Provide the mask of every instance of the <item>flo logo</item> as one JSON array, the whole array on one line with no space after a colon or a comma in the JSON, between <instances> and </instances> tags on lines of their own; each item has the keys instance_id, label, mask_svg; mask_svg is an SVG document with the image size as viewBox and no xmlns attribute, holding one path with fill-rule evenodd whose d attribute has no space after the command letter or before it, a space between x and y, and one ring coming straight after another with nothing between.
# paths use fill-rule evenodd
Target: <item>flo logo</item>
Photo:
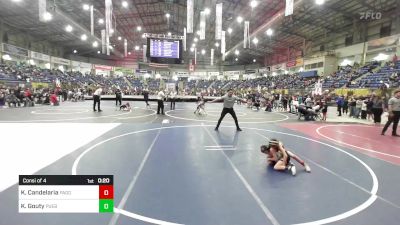
<instances>
[{"instance_id":1,"label":"flo logo","mask_svg":"<svg viewBox=\"0 0 400 225\"><path fill-rule=\"evenodd\" d=\"M360 19L363 20L380 20L382 17L382 13L378 12L366 11L368 12L364 12L360 13Z\"/></svg>"}]
</instances>

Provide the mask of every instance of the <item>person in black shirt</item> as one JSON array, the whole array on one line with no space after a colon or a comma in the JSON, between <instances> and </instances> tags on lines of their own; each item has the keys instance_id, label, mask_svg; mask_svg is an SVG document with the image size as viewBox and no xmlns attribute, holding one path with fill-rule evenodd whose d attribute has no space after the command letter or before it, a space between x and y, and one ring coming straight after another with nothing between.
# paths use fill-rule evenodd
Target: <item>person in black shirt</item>
<instances>
[{"instance_id":1,"label":"person in black shirt","mask_svg":"<svg viewBox=\"0 0 400 225\"><path fill-rule=\"evenodd\" d=\"M116 106L118 106L118 102L120 107L122 104L122 93L120 89L118 88L115 93L116 97Z\"/></svg>"}]
</instances>

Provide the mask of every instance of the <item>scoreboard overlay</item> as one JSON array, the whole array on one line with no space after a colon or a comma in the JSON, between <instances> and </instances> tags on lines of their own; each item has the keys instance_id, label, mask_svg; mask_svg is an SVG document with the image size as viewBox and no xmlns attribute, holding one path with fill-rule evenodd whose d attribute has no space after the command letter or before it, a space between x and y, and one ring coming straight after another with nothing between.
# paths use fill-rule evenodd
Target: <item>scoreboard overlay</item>
<instances>
[{"instance_id":1,"label":"scoreboard overlay","mask_svg":"<svg viewBox=\"0 0 400 225\"><path fill-rule=\"evenodd\" d=\"M114 198L113 175L20 175L18 192L19 198L19 212L22 213L114 213Z\"/></svg>"}]
</instances>

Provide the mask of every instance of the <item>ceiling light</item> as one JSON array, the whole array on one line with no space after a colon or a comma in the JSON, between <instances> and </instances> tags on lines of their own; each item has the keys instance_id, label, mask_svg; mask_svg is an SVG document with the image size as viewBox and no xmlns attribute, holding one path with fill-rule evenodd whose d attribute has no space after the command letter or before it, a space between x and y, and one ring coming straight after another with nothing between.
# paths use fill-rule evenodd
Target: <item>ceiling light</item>
<instances>
[{"instance_id":1,"label":"ceiling light","mask_svg":"<svg viewBox=\"0 0 400 225\"><path fill-rule=\"evenodd\" d=\"M194 43L193 42L192 47L196 47L196 43Z\"/></svg>"},{"instance_id":2,"label":"ceiling light","mask_svg":"<svg viewBox=\"0 0 400 225\"><path fill-rule=\"evenodd\" d=\"M206 51L205 49L202 49L201 52L202 55L205 55Z\"/></svg>"},{"instance_id":3,"label":"ceiling light","mask_svg":"<svg viewBox=\"0 0 400 225\"><path fill-rule=\"evenodd\" d=\"M168 32L168 36L171 36L172 35L171 32Z\"/></svg>"},{"instance_id":4,"label":"ceiling light","mask_svg":"<svg viewBox=\"0 0 400 225\"><path fill-rule=\"evenodd\" d=\"M11 0L14 2L20 2L22 0Z\"/></svg>"},{"instance_id":5,"label":"ceiling light","mask_svg":"<svg viewBox=\"0 0 400 225\"><path fill-rule=\"evenodd\" d=\"M209 15L211 11L209 8L205 8L204 11L206 15Z\"/></svg>"},{"instance_id":6,"label":"ceiling light","mask_svg":"<svg viewBox=\"0 0 400 225\"><path fill-rule=\"evenodd\" d=\"M128 55L131 55L131 52L128 52Z\"/></svg>"},{"instance_id":7,"label":"ceiling light","mask_svg":"<svg viewBox=\"0 0 400 225\"><path fill-rule=\"evenodd\" d=\"M165 16L168 18L170 18L170 14L168 13L167 12Z\"/></svg>"},{"instance_id":8,"label":"ceiling light","mask_svg":"<svg viewBox=\"0 0 400 225\"><path fill-rule=\"evenodd\" d=\"M323 5L325 2L325 0L315 0L315 3L318 5Z\"/></svg>"},{"instance_id":9,"label":"ceiling light","mask_svg":"<svg viewBox=\"0 0 400 225\"><path fill-rule=\"evenodd\" d=\"M147 37L146 36L145 34L142 34L142 37L143 39Z\"/></svg>"},{"instance_id":10,"label":"ceiling light","mask_svg":"<svg viewBox=\"0 0 400 225\"><path fill-rule=\"evenodd\" d=\"M141 31L142 29L141 25L140 27L139 25L137 28L137 31Z\"/></svg>"},{"instance_id":11,"label":"ceiling light","mask_svg":"<svg viewBox=\"0 0 400 225\"><path fill-rule=\"evenodd\" d=\"M81 35L81 39L82 41L86 41L87 40L87 36L88 35L85 34Z\"/></svg>"},{"instance_id":12,"label":"ceiling light","mask_svg":"<svg viewBox=\"0 0 400 225\"><path fill-rule=\"evenodd\" d=\"M135 50L137 51L141 49L140 48L139 46L135 46Z\"/></svg>"},{"instance_id":13,"label":"ceiling light","mask_svg":"<svg viewBox=\"0 0 400 225\"><path fill-rule=\"evenodd\" d=\"M44 21L48 21L52 20L52 14L48 12L45 12L43 15L43 17Z\"/></svg>"},{"instance_id":14,"label":"ceiling light","mask_svg":"<svg viewBox=\"0 0 400 225\"><path fill-rule=\"evenodd\" d=\"M198 38L196 36L194 39L195 44L197 41L198 43Z\"/></svg>"},{"instance_id":15,"label":"ceiling light","mask_svg":"<svg viewBox=\"0 0 400 225\"><path fill-rule=\"evenodd\" d=\"M118 40L121 41L122 39L121 35L120 37L119 35Z\"/></svg>"},{"instance_id":16,"label":"ceiling light","mask_svg":"<svg viewBox=\"0 0 400 225\"><path fill-rule=\"evenodd\" d=\"M110 29L109 33L110 31L110 34L112 34L114 33L114 29Z\"/></svg>"},{"instance_id":17,"label":"ceiling light","mask_svg":"<svg viewBox=\"0 0 400 225\"><path fill-rule=\"evenodd\" d=\"M128 6L128 2L126 1L122 1L122 6L125 8L129 7Z\"/></svg>"},{"instance_id":18,"label":"ceiling light","mask_svg":"<svg viewBox=\"0 0 400 225\"><path fill-rule=\"evenodd\" d=\"M68 32L72 32L73 28L71 25L67 25L65 28L66 31Z\"/></svg>"},{"instance_id":19,"label":"ceiling light","mask_svg":"<svg viewBox=\"0 0 400 225\"><path fill-rule=\"evenodd\" d=\"M200 36L201 34L200 30L199 30L195 33Z\"/></svg>"},{"instance_id":20,"label":"ceiling light","mask_svg":"<svg viewBox=\"0 0 400 225\"><path fill-rule=\"evenodd\" d=\"M235 58L235 61L238 61L238 58Z\"/></svg>"},{"instance_id":21,"label":"ceiling light","mask_svg":"<svg viewBox=\"0 0 400 225\"><path fill-rule=\"evenodd\" d=\"M218 41L216 44L215 42L215 46L218 47L220 47L218 46L220 45Z\"/></svg>"},{"instance_id":22,"label":"ceiling light","mask_svg":"<svg viewBox=\"0 0 400 225\"><path fill-rule=\"evenodd\" d=\"M194 48L192 46L190 49L191 52L194 52Z\"/></svg>"},{"instance_id":23,"label":"ceiling light","mask_svg":"<svg viewBox=\"0 0 400 225\"><path fill-rule=\"evenodd\" d=\"M98 50L97 53L98 54L102 53Z\"/></svg>"},{"instance_id":24,"label":"ceiling light","mask_svg":"<svg viewBox=\"0 0 400 225\"><path fill-rule=\"evenodd\" d=\"M104 24L104 19L100 18L98 21L99 24Z\"/></svg>"},{"instance_id":25,"label":"ceiling light","mask_svg":"<svg viewBox=\"0 0 400 225\"><path fill-rule=\"evenodd\" d=\"M251 8L255 8L258 4L258 1L254 0L252 0L250 3Z\"/></svg>"},{"instance_id":26,"label":"ceiling light","mask_svg":"<svg viewBox=\"0 0 400 225\"><path fill-rule=\"evenodd\" d=\"M77 50L73 50L73 53L76 54L77 52Z\"/></svg>"},{"instance_id":27,"label":"ceiling light","mask_svg":"<svg viewBox=\"0 0 400 225\"><path fill-rule=\"evenodd\" d=\"M253 42L256 46L257 45L259 41L256 37L255 39L254 37Z\"/></svg>"},{"instance_id":28,"label":"ceiling light","mask_svg":"<svg viewBox=\"0 0 400 225\"><path fill-rule=\"evenodd\" d=\"M88 4L83 4L83 9L87 11L91 8L90 7Z\"/></svg>"},{"instance_id":29,"label":"ceiling light","mask_svg":"<svg viewBox=\"0 0 400 225\"><path fill-rule=\"evenodd\" d=\"M256 63L256 59L253 59L253 63Z\"/></svg>"},{"instance_id":30,"label":"ceiling light","mask_svg":"<svg viewBox=\"0 0 400 225\"><path fill-rule=\"evenodd\" d=\"M235 55L239 55L240 54L239 50L235 50Z\"/></svg>"},{"instance_id":31,"label":"ceiling light","mask_svg":"<svg viewBox=\"0 0 400 225\"><path fill-rule=\"evenodd\" d=\"M270 36L273 34L273 31L270 27L266 32L267 35Z\"/></svg>"},{"instance_id":32,"label":"ceiling light","mask_svg":"<svg viewBox=\"0 0 400 225\"><path fill-rule=\"evenodd\" d=\"M232 28L229 27L227 30L230 35L233 31Z\"/></svg>"},{"instance_id":33,"label":"ceiling light","mask_svg":"<svg viewBox=\"0 0 400 225\"><path fill-rule=\"evenodd\" d=\"M95 49L96 48L98 47L98 42L96 41L94 41L92 45Z\"/></svg>"},{"instance_id":34,"label":"ceiling light","mask_svg":"<svg viewBox=\"0 0 400 225\"><path fill-rule=\"evenodd\" d=\"M237 22L240 23L242 23L243 19L241 16L238 16L237 18Z\"/></svg>"}]
</instances>

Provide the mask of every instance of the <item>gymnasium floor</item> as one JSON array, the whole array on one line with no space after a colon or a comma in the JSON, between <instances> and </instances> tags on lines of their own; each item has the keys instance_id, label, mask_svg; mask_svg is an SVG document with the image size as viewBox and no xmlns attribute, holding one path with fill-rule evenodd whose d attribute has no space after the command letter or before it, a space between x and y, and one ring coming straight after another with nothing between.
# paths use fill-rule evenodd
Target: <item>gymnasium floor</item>
<instances>
[{"instance_id":1,"label":"gymnasium floor","mask_svg":"<svg viewBox=\"0 0 400 225\"><path fill-rule=\"evenodd\" d=\"M214 129L222 104L207 104L208 116L194 116L195 103L177 103L175 111L167 111L165 116L156 115L153 104L151 110L145 109L143 102L135 102L133 112L122 112L116 109L112 102L102 101L102 113L91 112L91 102L66 103L59 107L42 107L11 109L0 109L1 138L0 179L0 225L121 225L136 224L238 225L301 224L396 225L400 222L400 139L389 136L379 136L381 127L357 124L347 124L298 121L296 116L286 113L272 113L253 111L242 106L235 106L243 132L236 132L231 117L227 115L218 133ZM18 189L17 180L19 174L114 174L115 199L115 214L18 214ZM311 165L312 173L306 173L300 165L295 163L298 172L295 177L286 172L276 172L266 165L266 157L260 153L259 146L267 143L268 138L277 138L283 141L286 147L293 151Z\"/></svg>"}]
</instances>

